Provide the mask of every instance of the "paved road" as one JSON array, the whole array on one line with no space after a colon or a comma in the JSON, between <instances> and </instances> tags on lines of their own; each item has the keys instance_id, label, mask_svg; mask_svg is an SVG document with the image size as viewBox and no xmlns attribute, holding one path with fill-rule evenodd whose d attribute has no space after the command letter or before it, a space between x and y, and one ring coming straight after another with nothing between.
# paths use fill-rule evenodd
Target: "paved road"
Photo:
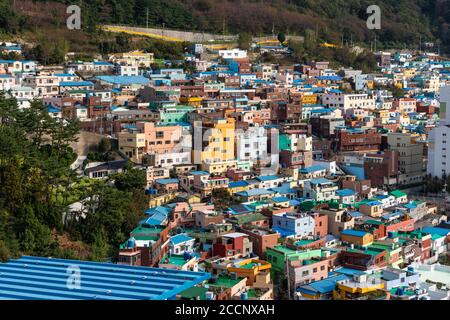
<instances>
[{"instance_id":1,"label":"paved road","mask_svg":"<svg viewBox=\"0 0 450 320\"><path fill-rule=\"evenodd\" d=\"M123 32L131 34L147 36L168 41L180 41L197 42L220 41L237 41L239 35L227 35L215 34L200 32L196 32L173 30L162 28L147 28L113 25L102 25L101 28L106 31L115 32ZM254 37L253 40L257 42L262 41L273 40L274 36L265 36L263 37ZM293 36L287 35L287 39L293 39L298 41L302 41L304 37L298 36Z\"/></svg>"}]
</instances>

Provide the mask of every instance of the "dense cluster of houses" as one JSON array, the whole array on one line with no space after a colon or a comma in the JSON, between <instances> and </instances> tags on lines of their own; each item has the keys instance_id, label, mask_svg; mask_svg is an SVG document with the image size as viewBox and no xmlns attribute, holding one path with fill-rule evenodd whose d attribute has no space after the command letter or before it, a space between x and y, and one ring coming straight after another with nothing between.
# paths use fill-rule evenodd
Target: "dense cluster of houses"
<instances>
[{"instance_id":1,"label":"dense cluster of houses","mask_svg":"<svg viewBox=\"0 0 450 320\"><path fill-rule=\"evenodd\" d=\"M189 73L162 60L156 69L153 54L137 51L112 55L108 59L89 62L72 61L60 66L40 66L37 62L0 60L0 89L17 98L20 108L28 108L32 99L42 99L53 117L79 119L83 131L109 136L122 160L88 165L82 172L91 179L101 179L122 170L126 160L146 172L149 208L126 242L120 245L119 264L210 272L212 278L179 294L179 299L377 299L449 299L450 267L440 263L448 259L449 224L441 203L409 196L409 188L423 185L427 172L438 177L450 173L450 161L446 163L445 137L450 126L450 61L433 54L414 55L408 52L378 52L379 71L367 74L355 69L332 69L327 61L311 61L307 64L281 65L253 62L255 53L237 49L220 50L197 44L184 60L197 71Z\"/></svg>"}]
</instances>

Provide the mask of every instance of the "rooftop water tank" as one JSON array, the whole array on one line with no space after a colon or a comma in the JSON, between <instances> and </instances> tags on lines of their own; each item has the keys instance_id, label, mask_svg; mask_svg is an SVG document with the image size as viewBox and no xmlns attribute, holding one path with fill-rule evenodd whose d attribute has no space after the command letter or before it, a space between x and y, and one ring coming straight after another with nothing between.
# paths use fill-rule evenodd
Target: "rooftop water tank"
<instances>
[{"instance_id":1,"label":"rooftop water tank","mask_svg":"<svg viewBox=\"0 0 450 320\"><path fill-rule=\"evenodd\" d=\"M134 237L130 237L128 240L127 244L127 248L135 248L136 244L136 239Z\"/></svg>"}]
</instances>

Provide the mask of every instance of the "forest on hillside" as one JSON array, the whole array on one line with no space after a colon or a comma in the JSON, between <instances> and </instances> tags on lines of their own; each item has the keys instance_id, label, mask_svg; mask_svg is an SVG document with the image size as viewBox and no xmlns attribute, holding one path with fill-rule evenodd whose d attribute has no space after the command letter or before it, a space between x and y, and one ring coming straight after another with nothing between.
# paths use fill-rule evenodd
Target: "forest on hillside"
<instances>
[{"instance_id":1,"label":"forest on hillside","mask_svg":"<svg viewBox=\"0 0 450 320\"><path fill-rule=\"evenodd\" d=\"M83 8L83 24L87 29L98 23L110 23L146 26L147 18L150 26L164 27L186 30L197 30L221 33L232 33L249 32L255 35L281 32L302 35L308 30L313 30L321 40L337 43L342 41L369 42L373 40L376 35L381 45L388 47L401 47L405 45L418 44L420 40L438 42L444 49L450 47L450 0L222 0L84 0L79 2ZM66 0L26 0L22 1L0 0L2 10L0 10L0 29L4 32L17 32L26 27L29 19L24 19L30 12L30 3L35 6L55 4L55 14L61 9L57 4L74 4L78 1ZM368 15L366 11L367 7L374 4L379 5L382 11L382 29L376 31L367 29L366 22Z\"/></svg>"}]
</instances>

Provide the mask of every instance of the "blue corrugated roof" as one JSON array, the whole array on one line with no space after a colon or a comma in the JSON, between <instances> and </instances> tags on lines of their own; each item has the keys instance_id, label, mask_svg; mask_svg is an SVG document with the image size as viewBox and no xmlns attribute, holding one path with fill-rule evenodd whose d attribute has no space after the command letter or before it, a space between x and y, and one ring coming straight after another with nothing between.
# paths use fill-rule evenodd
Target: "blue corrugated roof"
<instances>
[{"instance_id":1,"label":"blue corrugated roof","mask_svg":"<svg viewBox=\"0 0 450 320\"><path fill-rule=\"evenodd\" d=\"M178 234L170 238L170 242L175 245L189 241L194 240L194 239L190 237L185 234Z\"/></svg>"},{"instance_id":2,"label":"blue corrugated roof","mask_svg":"<svg viewBox=\"0 0 450 320\"><path fill-rule=\"evenodd\" d=\"M249 185L248 182L247 182L243 180L239 181L234 181L229 183L228 187L230 188L245 187Z\"/></svg>"},{"instance_id":3,"label":"blue corrugated roof","mask_svg":"<svg viewBox=\"0 0 450 320\"><path fill-rule=\"evenodd\" d=\"M88 81L65 81L61 82L60 82L59 86L93 86L94 84L92 82Z\"/></svg>"},{"instance_id":4,"label":"blue corrugated roof","mask_svg":"<svg viewBox=\"0 0 450 320\"><path fill-rule=\"evenodd\" d=\"M140 84L145 85L149 83L149 79L142 76L98 76L95 78L112 84L127 85L136 84Z\"/></svg>"},{"instance_id":5,"label":"blue corrugated roof","mask_svg":"<svg viewBox=\"0 0 450 320\"><path fill-rule=\"evenodd\" d=\"M344 189L336 191L336 194L341 197L343 197L355 195L355 191L351 189Z\"/></svg>"},{"instance_id":6,"label":"blue corrugated roof","mask_svg":"<svg viewBox=\"0 0 450 320\"><path fill-rule=\"evenodd\" d=\"M176 178L164 178L162 179L157 179L154 181L158 184L162 184L164 185L166 184L170 184L179 183L179 180Z\"/></svg>"},{"instance_id":7,"label":"blue corrugated roof","mask_svg":"<svg viewBox=\"0 0 450 320\"><path fill-rule=\"evenodd\" d=\"M426 227L422 229L423 232L432 234L436 234L442 236L448 236L446 235L450 234L450 229L443 228L437 227Z\"/></svg>"},{"instance_id":8,"label":"blue corrugated roof","mask_svg":"<svg viewBox=\"0 0 450 320\"><path fill-rule=\"evenodd\" d=\"M281 177L279 177L275 175L270 175L266 176L260 176L255 178L259 181L265 182L263 181L270 181L279 179Z\"/></svg>"},{"instance_id":9,"label":"blue corrugated roof","mask_svg":"<svg viewBox=\"0 0 450 320\"><path fill-rule=\"evenodd\" d=\"M280 234L281 237L294 236L295 234L295 232L278 227L273 227L272 230Z\"/></svg>"},{"instance_id":10,"label":"blue corrugated roof","mask_svg":"<svg viewBox=\"0 0 450 320\"><path fill-rule=\"evenodd\" d=\"M10 260L6 263L0 263L0 300L7 300L17 299L26 300L161 300L173 298L177 294L210 278L210 273L185 271L145 267L120 265L109 263L105 263L23 256L19 259ZM76 276L72 270L79 270L79 286L70 286L70 275Z\"/></svg>"},{"instance_id":11,"label":"blue corrugated roof","mask_svg":"<svg viewBox=\"0 0 450 320\"><path fill-rule=\"evenodd\" d=\"M275 197L271 199L273 201L278 203L282 202L286 202L289 201L289 198L280 196L281 197Z\"/></svg>"},{"instance_id":12,"label":"blue corrugated roof","mask_svg":"<svg viewBox=\"0 0 450 320\"><path fill-rule=\"evenodd\" d=\"M325 178L317 178L319 179L314 179L310 180L310 183L313 184L330 184L334 183L332 181Z\"/></svg>"},{"instance_id":13,"label":"blue corrugated roof","mask_svg":"<svg viewBox=\"0 0 450 320\"><path fill-rule=\"evenodd\" d=\"M346 235L358 237L362 237L367 234L367 232L356 230L351 229L347 229L343 231L342 230L341 235Z\"/></svg>"},{"instance_id":14,"label":"blue corrugated roof","mask_svg":"<svg viewBox=\"0 0 450 320\"><path fill-rule=\"evenodd\" d=\"M252 189L247 191L239 192L237 194L238 196L242 196L246 197L250 196L265 195L272 194L275 192L265 189L259 188L257 189Z\"/></svg>"},{"instance_id":15,"label":"blue corrugated roof","mask_svg":"<svg viewBox=\"0 0 450 320\"><path fill-rule=\"evenodd\" d=\"M336 282L338 281L345 280L349 277L343 274L338 274L340 275L334 275L322 280L321 280L302 286L297 289L298 292L303 292L311 294L315 294L319 293L322 294L331 293L336 287Z\"/></svg>"},{"instance_id":16,"label":"blue corrugated roof","mask_svg":"<svg viewBox=\"0 0 450 320\"><path fill-rule=\"evenodd\" d=\"M300 171L301 173L306 174L319 171L325 170L327 169L322 166L318 165L315 165L307 167L300 169Z\"/></svg>"}]
</instances>

